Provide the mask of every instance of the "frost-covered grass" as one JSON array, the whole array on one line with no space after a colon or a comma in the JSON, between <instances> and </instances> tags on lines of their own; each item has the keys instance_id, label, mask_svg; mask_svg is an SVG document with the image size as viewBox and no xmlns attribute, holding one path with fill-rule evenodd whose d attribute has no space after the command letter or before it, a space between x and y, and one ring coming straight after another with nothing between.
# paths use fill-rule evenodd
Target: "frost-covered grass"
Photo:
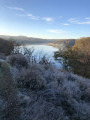
<instances>
[{"instance_id":1,"label":"frost-covered grass","mask_svg":"<svg viewBox=\"0 0 90 120\"><path fill-rule=\"evenodd\" d=\"M21 61L19 64L14 61L14 64L12 64L12 57L14 58L14 54L13 57L11 54L6 61L11 65L11 70L13 77L13 81L15 85L17 88L17 96L19 100L19 103L21 114L20 116L22 120L90 120L90 79L87 79L79 76L72 73L67 72L56 68L52 64L47 62L48 63L43 62L42 64L39 62L29 62L23 55L21 58L17 55L15 55L15 59L17 62L17 59ZM0 100L0 103L5 102L0 99ZM22 65L22 62L25 62L25 64L23 63ZM29 66L26 66L26 62L27 64Z\"/></svg>"}]
</instances>

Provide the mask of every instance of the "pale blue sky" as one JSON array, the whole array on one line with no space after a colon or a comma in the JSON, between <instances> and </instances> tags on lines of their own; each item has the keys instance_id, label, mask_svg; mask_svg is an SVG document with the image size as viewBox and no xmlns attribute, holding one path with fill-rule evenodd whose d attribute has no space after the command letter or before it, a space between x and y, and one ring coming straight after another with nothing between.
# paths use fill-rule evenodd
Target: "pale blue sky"
<instances>
[{"instance_id":1,"label":"pale blue sky","mask_svg":"<svg viewBox=\"0 0 90 120\"><path fill-rule=\"evenodd\" d=\"M77 38L90 36L90 0L0 0L0 35L20 35L32 37L47 38Z\"/></svg>"}]
</instances>

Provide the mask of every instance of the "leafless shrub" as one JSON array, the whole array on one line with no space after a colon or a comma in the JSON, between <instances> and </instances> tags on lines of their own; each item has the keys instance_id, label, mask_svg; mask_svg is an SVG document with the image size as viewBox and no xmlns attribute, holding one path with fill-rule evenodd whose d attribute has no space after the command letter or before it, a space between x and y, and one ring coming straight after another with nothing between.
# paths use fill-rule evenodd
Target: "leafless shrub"
<instances>
[{"instance_id":1,"label":"leafless shrub","mask_svg":"<svg viewBox=\"0 0 90 120\"><path fill-rule=\"evenodd\" d=\"M10 56L9 55L7 59L8 63L9 63L13 66L22 67L26 67L27 69L28 65L28 61L24 55L20 54L14 54Z\"/></svg>"},{"instance_id":2,"label":"leafless shrub","mask_svg":"<svg viewBox=\"0 0 90 120\"><path fill-rule=\"evenodd\" d=\"M12 66L12 69L11 69L14 80L14 82L18 88L18 96L20 104L21 116L22 120L67 120L90 120L90 80L79 76L69 72L63 71L60 70L55 68L52 64L49 64L49 66L47 70L46 68L47 64L43 64L47 62L38 63L40 62L29 62L29 64L27 68L26 67L22 67L20 70L16 65Z\"/></svg>"},{"instance_id":3,"label":"leafless shrub","mask_svg":"<svg viewBox=\"0 0 90 120\"><path fill-rule=\"evenodd\" d=\"M36 70L34 66L29 67L31 68L26 69L22 69L20 72L19 76L17 78L17 83L18 87L31 89L34 90L43 89L45 86L45 82L42 71L39 71L37 68Z\"/></svg>"},{"instance_id":4,"label":"leafless shrub","mask_svg":"<svg viewBox=\"0 0 90 120\"><path fill-rule=\"evenodd\" d=\"M0 120L4 120L2 119L5 118L5 114L3 114L5 109L7 108L7 103L4 99L0 97Z\"/></svg>"},{"instance_id":5,"label":"leafless shrub","mask_svg":"<svg viewBox=\"0 0 90 120\"><path fill-rule=\"evenodd\" d=\"M42 66L41 70L40 68L41 65L36 66L38 67L33 67L35 73L36 73L38 68L38 75L39 73L40 75L37 80L39 80L42 78L46 81L44 89L40 90L41 89L37 89L37 91L34 91L35 89L26 90L22 93L21 93L23 96L23 98L20 97L21 105L25 105L22 107L22 118L30 120L28 119L35 120L41 119L48 120L70 120L89 120L90 116L90 105L89 107L90 101L90 93L89 95L90 89L90 80L82 77L80 77L71 73L65 72L66 73L62 72L56 70L58 69L48 69L48 71ZM40 70L43 74L44 71L44 75L42 76L40 73ZM32 75L28 76L31 77L31 76ZM27 118L24 117L26 116ZM37 74L33 74L35 75ZM34 76L33 77L34 79ZM34 114L31 114L32 113Z\"/></svg>"},{"instance_id":6,"label":"leafless shrub","mask_svg":"<svg viewBox=\"0 0 90 120\"><path fill-rule=\"evenodd\" d=\"M17 93L16 87L13 81L13 77L10 70L10 65L5 62L6 61L0 60L0 102L4 104L0 105L0 108L3 113L2 114L2 119L5 120L10 120L18 118L16 119L19 120L20 113L19 109L20 111L19 107Z\"/></svg>"}]
</instances>

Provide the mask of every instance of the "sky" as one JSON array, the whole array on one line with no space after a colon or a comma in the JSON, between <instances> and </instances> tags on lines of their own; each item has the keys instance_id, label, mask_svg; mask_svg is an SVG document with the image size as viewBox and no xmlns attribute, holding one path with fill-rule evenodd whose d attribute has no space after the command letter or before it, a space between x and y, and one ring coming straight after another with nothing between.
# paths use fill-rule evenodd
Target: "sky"
<instances>
[{"instance_id":1,"label":"sky","mask_svg":"<svg viewBox=\"0 0 90 120\"><path fill-rule=\"evenodd\" d=\"M24 36L42 38L61 39L66 38L64 39L75 38L86 37L90 37L90 0L0 0L0 35L20 36Z\"/></svg>"}]
</instances>

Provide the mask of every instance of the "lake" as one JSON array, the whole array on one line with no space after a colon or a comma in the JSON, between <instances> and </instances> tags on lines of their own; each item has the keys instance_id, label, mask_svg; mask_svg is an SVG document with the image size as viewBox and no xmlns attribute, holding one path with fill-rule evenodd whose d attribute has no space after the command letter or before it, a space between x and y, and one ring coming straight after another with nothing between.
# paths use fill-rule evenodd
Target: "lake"
<instances>
[{"instance_id":1,"label":"lake","mask_svg":"<svg viewBox=\"0 0 90 120\"><path fill-rule=\"evenodd\" d=\"M34 49L33 55L37 56L37 58L38 60L40 56L41 57L45 55L46 55L46 56L57 68L61 68L61 64L57 61L54 59L54 52L58 51L58 48L52 47L54 46L40 45L27 45L25 46L29 49Z\"/></svg>"}]
</instances>

